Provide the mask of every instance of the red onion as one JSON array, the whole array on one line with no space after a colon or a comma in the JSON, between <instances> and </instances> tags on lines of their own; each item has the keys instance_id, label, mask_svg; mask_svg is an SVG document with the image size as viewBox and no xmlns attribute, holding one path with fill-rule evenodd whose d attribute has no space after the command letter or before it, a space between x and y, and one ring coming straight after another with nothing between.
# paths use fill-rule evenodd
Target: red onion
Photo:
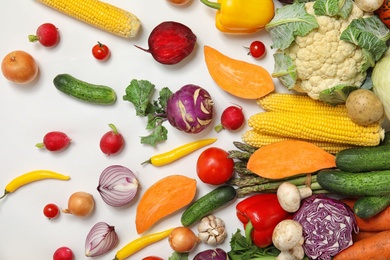
<instances>
[{"instance_id":1,"label":"red onion","mask_svg":"<svg viewBox=\"0 0 390 260\"><path fill-rule=\"evenodd\" d=\"M322 194L317 195L313 195L303 200L300 208L293 217L293 219L301 224L303 228L304 242L303 247L306 255L311 259L321 259L325 260L330 259L339 252L353 244L352 236L352 232L358 233L358 229L355 217L352 210L349 207L339 200L327 197Z\"/></svg>"},{"instance_id":2,"label":"red onion","mask_svg":"<svg viewBox=\"0 0 390 260\"><path fill-rule=\"evenodd\" d=\"M104 222L97 222L91 229L86 238L85 247L85 255L88 257L93 257L101 255L106 253L112 250L117 245L119 240L115 230L114 226L111 226Z\"/></svg>"},{"instance_id":3,"label":"red onion","mask_svg":"<svg viewBox=\"0 0 390 260\"><path fill-rule=\"evenodd\" d=\"M210 249L200 252L196 255L195 256L193 260L225 260L229 259L227 254L223 249L217 248L215 249Z\"/></svg>"},{"instance_id":4,"label":"red onion","mask_svg":"<svg viewBox=\"0 0 390 260\"><path fill-rule=\"evenodd\" d=\"M191 84L183 86L183 87L169 97L166 110L167 118L170 124L178 129L187 133L199 133L210 125L213 117L213 101L209 93L204 89L198 86Z\"/></svg>"},{"instance_id":5,"label":"red onion","mask_svg":"<svg viewBox=\"0 0 390 260\"><path fill-rule=\"evenodd\" d=\"M101 173L97 189L101 196L104 202L111 206L116 207L120 207L125 205L131 202L134 198L138 190L139 182L133 172L129 169L123 166L117 165L113 165L108 167Z\"/></svg>"}]
</instances>

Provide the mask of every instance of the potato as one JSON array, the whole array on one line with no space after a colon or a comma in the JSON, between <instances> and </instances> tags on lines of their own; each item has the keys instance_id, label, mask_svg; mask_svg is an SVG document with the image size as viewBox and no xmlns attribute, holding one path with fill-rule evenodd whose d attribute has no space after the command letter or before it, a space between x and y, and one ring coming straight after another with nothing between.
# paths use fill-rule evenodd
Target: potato
<instances>
[{"instance_id":1,"label":"potato","mask_svg":"<svg viewBox=\"0 0 390 260\"><path fill-rule=\"evenodd\" d=\"M350 93L346 101L346 107L348 111L348 115L354 123L365 126L378 121L383 117L384 113L384 109L383 105L380 100L375 93L369 90L365 89L359 89Z\"/></svg>"}]
</instances>

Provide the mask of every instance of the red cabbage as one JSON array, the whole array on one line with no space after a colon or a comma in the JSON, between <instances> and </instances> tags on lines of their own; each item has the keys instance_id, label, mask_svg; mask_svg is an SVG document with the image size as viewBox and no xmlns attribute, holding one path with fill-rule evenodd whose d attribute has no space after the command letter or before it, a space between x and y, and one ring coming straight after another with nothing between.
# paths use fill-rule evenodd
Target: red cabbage
<instances>
[{"instance_id":1,"label":"red cabbage","mask_svg":"<svg viewBox=\"0 0 390 260\"><path fill-rule=\"evenodd\" d=\"M206 90L198 86L191 84L190 84L184 86L168 98L166 111L167 117L170 124L176 128L187 133L199 133L210 125L213 117L213 106L214 104L212 98Z\"/></svg>"},{"instance_id":2,"label":"red cabbage","mask_svg":"<svg viewBox=\"0 0 390 260\"><path fill-rule=\"evenodd\" d=\"M300 208L294 215L293 219L297 221L302 225L304 238L305 240L303 246L305 253L310 259L318 259L329 260L340 251L352 245L352 232L358 233L358 228L355 217L352 210L347 205L340 201L326 196L322 194L314 195L303 200Z\"/></svg>"}]
</instances>

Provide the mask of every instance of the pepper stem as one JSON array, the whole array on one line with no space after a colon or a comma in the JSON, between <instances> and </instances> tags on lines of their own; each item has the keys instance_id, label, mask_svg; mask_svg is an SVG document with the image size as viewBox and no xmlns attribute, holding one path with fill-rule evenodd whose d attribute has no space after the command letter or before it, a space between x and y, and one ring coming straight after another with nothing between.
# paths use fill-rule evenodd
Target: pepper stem
<instances>
[{"instance_id":1,"label":"pepper stem","mask_svg":"<svg viewBox=\"0 0 390 260\"><path fill-rule=\"evenodd\" d=\"M209 0L200 0L201 2L207 6L215 9L220 10L221 6L220 3L208 1Z\"/></svg>"},{"instance_id":2,"label":"pepper stem","mask_svg":"<svg viewBox=\"0 0 390 260\"><path fill-rule=\"evenodd\" d=\"M248 245L252 245L252 239L251 235L253 228L253 226L251 222L250 221L246 224L245 229L245 234L246 240L248 244Z\"/></svg>"}]
</instances>

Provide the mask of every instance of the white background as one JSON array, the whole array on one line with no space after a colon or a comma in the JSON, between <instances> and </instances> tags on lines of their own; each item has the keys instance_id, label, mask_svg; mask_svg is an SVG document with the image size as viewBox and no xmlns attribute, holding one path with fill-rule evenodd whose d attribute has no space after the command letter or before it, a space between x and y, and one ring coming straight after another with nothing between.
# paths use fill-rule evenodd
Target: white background
<instances>
[{"instance_id":1,"label":"white background","mask_svg":"<svg viewBox=\"0 0 390 260\"><path fill-rule=\"evenodd\" d=\"M126 1L116 0L107 0L107 2L132 12L138 16L142 23L142 28L137 37L132 39L124 39L105 32L73 19L32 0L3 0L0 15L2 24L0 47L0 58L14 50L24 50L33 55L38 62L40 71L36 81L28 85L17 85L9 82L0 74L0 94L1 100L0 119L1 125L0 144L0 188L19 175L32 170L47 169L70 175L71 181L44 180L24 186L0 201L0 260L21 259L49 260L58 247L67 246L72 249L77 260L88 258L83 254L86 235L95 223L102 221L114 226L120 239L119 245L111 252L95 259L113 259L117 250L138 236L135 230L135 210L141 194L151 185L163 177L174 174L183 174L198 180L197 198L212 190L214 186L203 184L196 175L195 166L200 150L170 165L158 168L151 165L140 165L152 155L167 151L188 142L207 137L217 137L218 141L212 145L228 150L234 149L232 141L239 141L247 126L234 133L225 130L217 134L213 130L224 108L233 104L241 105L247 118L260 110L253 100L238 99L222 91L210 77L204 61L203 46L208 45L231 57L260 65L272 73L273 61L270 37L265 31L247 36L230 36L220 33L214 26L215 11L196 0L186 7L176 7L163 0ZM122 100L126 88L132 79L145 79L156 85L156 95L163 86L175 91L186 84L196 84L206 89L215 101L215 119L212 126L200 134L192 135L178 131L166 123L168 130L168 140L155 148L140 144L140 137L150 133L145 129L147 119L136 117L133 104ZM180 22L190 27L197 36L197 44L193 53L178 65L163 65L155 61L150 54L135 48L134 44L146 47L150 31L160 23L169 20ZM100 174L104 168L114 164L126 166L136 173L141 184L141 188L134 202L124 208L113 208L105 204L96 190ZM92 83L110 86L117 92L118 100L114 106L96 106L73 99L58 91L52 83L53 78L59 73L68 73L79 79ZM92 193L96 202L96 209L91 217L83 218L62 214L56 219L49 220L41 213L46 203L54 203L64 209L71 194L77 190ZM108 123L114 123L127 141L123 152L117 156L107 157L98 149L101 136L109 130ZM60 44L53 48L46 48L37 43L29 43L27 36L35 33L37 26L49 21L58 27L61 37ZM43 135L52 130L64 131L73 140L68 149L58 154L36 148L35 144L42 141ZM226 222L229 236L221 246L228 252L231 234L243 226L236 220L234 203L214 213ZM166 259L173 253L167 241L163 240L133 255L130 259L140 259L149 255L157 255ZM242 46L248 46L254 40L261 40L266 44L268 54L262 59L254 60ZM180 225L181 210L164 219L150 229L145 234L156 232ZM102 63L92 57L91 48L98 41L107 44L112 52L110 59ZM207 248L205 244L200 244L190 256ZM276 88L283 90L275 79Z\"/></svg>"}]
</instances>

